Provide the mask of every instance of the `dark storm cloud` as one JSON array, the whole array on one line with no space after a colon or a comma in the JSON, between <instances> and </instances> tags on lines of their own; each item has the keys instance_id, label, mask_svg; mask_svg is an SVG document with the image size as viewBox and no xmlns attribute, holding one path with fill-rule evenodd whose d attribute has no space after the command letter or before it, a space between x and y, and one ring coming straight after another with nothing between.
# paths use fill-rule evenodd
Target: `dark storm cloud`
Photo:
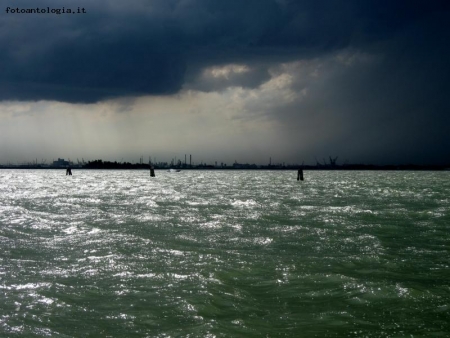
<instances>
[{"instance_id":1,"label":"dark storm cloud","mask_svg":"<svg viewBox=\"0 0 450 338\"><path fill-rule=\"evenodd\" d=\"M294 130L315 130L309 137L313 140L309 152L318 156L319 160L330 155L340 155L340 159L370 163L432 163L437 164L450 163L450 139L447 134L450 123L450 100L447 94L450 90L449 80L450 75L448 43L450 39L450 30L446 28L449 18L447 13L435 13L428 17L395 33L388 39L378 42L369 48L370 54L363 54L351 49L344 55L334 55L311 62L313 67L320 63L322 76L302 82L302 76L297 76L293 88L298 92L308 88L308 95L273 113L275 118L293 129L290 134L294 143L296 138Z\"/></svg>"},{"instance_id":2,"label":"dark storm cloud","mask_svg":"<svg viewBox=\"0 0 450 338\"><path fill-rule=\"evenodd\" d=\"M87 14L64 15L36 14L10 14L6 16L4 26L8 25L10 34L4 34L1 38L3 45L7 47L0 53L5 70L0 80L1 99L31 100L50 99L71 102L93 102L103 98L153 93L158 94L172 93L180 89L182 83L185 65L177 50L169 41L176 41L170 29L165 29L162 33L160 19L154 18L145 19L145 12L127 12L127 8L110 8L107 1L94 4L85 2L76 5L86 8ZM41 8L47 5L51 8L61 8L61 2L56 1L40 4ZM36 3L26 5L21 2L21 8L36 7Z\"/></svg>"},{"instance_id":3,"label":"dark storm cloud","mask_svg":"<svg viewBox=\"0 0 450 338\"><path fill-rule=\"evenodd\" d=\"M246 87L256 87L268 78L264 65L301 58L314 58L346 47L373 48L376 43L390 38L405 27L413 26L427 18L448 9L447 1L342 1L238 0L218 1L206 0L172 0L136 1L78 1L71 5L57 1L12 1L7 6L24 8L47 7L54 8L85 7L87 14L66 15L2 13L0 20L1 29L0 38L1 49L0 100L56 100L70 102L93 102L107 98L151 94L157 95L177 93L188 80L192 87L205 90L218 89L234 84ZM229 63L250 65L250 72L229 78L201 83L205 68ZM437 41L448 25L436 27ZM442 52L449 55L445 47Z\"/></svg>"}]
</instances>

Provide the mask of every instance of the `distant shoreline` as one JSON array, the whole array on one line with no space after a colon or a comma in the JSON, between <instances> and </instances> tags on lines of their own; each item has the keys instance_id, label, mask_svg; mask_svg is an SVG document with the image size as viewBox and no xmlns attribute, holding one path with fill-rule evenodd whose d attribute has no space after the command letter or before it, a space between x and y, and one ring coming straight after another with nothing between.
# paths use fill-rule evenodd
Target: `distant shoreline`
<instances>
[{"instance_id":1,"label":"distant shoreline","mask_svg":"<svg viewBox=\"0 0 450 338\"><path fill-rule=\"evenodd\" d=\"M203 171L207 170L232 171L237 171L241 170L248 171L296 171L300 169L307 171L450 171L450 165L430 165L426 166L416 165L386 165L382 166L372 165L343 165L341 166L328 167L308 166L294 166L284 167L270 166L250 167L214 167L208 166L186 167L160 167L154 166L154 169L158 171L165 171L171 169L179 169L185 171ZM69 166L74 170L149 170L150 166L146 165L136 164L137 165L125 166L98 166L94 167L84 166ZM0 169L17 169L34 170L38 169L43 170L66 170L68 167L60 167L33 165L20 165L10 166L0 165Z\"/></svg>"}]
</instances>

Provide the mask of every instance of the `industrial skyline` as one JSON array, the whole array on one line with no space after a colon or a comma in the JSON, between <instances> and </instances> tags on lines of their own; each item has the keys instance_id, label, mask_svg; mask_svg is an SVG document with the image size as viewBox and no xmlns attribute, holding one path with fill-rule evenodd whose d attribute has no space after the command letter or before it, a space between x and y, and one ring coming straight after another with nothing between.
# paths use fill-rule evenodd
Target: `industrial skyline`
<instances>
[{"instance_id":1,"label":"industrial skyline","mask_svg":"<svg viewBox=\"0 0 450 338\"><path fill-rule=\"evenodd\" d=\"M243 164L250 165L247 160L241 163L236 160L232 163L228 163L223 161L193 161L193 157L192 154L185 154L184 159L176 156L168 160L164 160L158 161L156 157L148 156L148 160L145 156L140 156L138 160L134 162L132 161L124 161L123 158L119 161L104 160L105 162L116 163L128 163L141 164L158 165L166 167L188 167L200 166L229 167L237 164L239 165ZM7 166L21 165L26 166L56 167L79 166L83 166L90 162L99 161L104 161L100 159L86 160L83 158L74 160L69 158L59 158L58 156L57 160L48 161L47 159L38 160L37 158L31 161L27 161L14 163L9 162L5 163L0 162L0 165ZM301 165L294 161L288 162L272 162L272 157L269 157L267 164L257 163L259 164L252 163L251 165L283 166L288 165L293 166L297 166ZM330 156L330 164L335 164L336 157L334 160ZM322 160L326 163L325 159Z\"/></svg>"},{"instance_id":2,"label":"industrial skyline","mask_svg":"<svg viewBox=\"0 0 450 338\"><path fill-rule=\"evenodd\" d=\"M146 164L142 156L136 163L122 161L111 161L99 159L91 161L79 160L75 162L68 159L67 160L60 158L48 164L44 159L39 164L37 160L19 164L0 164L0 169L66 169L70 168L83 169L146 169L183 169L185 170L200 169L213 170L211 169L228 170L242 169L245 170L295 170L299 169L314 170L443 170L447 171L450 170L450 162L445 164L435 165L399 164L378 165L367 163L350 163L346 161L342 164L337 162L337 157L333 158L330 156L328 162L324 157L323 162L316 160L316 164L310 164L303 162L301 164L293 162L288 163L284 162L272 162L271 157L268 164L241 162L243 163L236 162L229 164L222 162L214 161L214 163L201 162L199 163L192 162L192 154L188 163L186 157L184 162L173 158L170 162L151 160L151 156Z\"/></svg>"}]
</instances>

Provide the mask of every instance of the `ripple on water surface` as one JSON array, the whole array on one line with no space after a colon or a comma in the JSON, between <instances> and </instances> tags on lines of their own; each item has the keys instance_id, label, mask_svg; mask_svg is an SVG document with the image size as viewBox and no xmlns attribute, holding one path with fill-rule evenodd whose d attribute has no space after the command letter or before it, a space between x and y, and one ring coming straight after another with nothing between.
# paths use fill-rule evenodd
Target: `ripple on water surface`
<instances>
[{"instance_id":1,"label":"ripple on water surface","mask_svg":"<svg viewBox=\"0 0 450 338\"><path fill-rule=\"evenodd\" d=\"M147 171L74 171L74 176L66 177L63 171L0 170L0 187L0 336L109 336L113 337L172 336L342 336L443 336L450 334L449 239L449 172L305 172L305 181L297 182L295 172L247 171L186 171L178 173L156 172L156 178L150 179Z\"/></svg>"}]
</instances>

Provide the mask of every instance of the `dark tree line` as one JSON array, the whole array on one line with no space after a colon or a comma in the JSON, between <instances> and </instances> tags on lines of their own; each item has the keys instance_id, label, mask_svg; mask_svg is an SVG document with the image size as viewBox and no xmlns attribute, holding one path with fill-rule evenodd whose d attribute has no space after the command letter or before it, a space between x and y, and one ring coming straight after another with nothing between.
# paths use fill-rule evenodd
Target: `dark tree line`
<instances>
[{"instance_id":1,"label":"dark tree line","mask_svg":"<svg viewBox=\"0 0 450 338\"><path fill-rule=\"evenodd\" d=\"M83 166L83 168L90 169L149 169L150 167L148 164L138 163L133 164L129 162L119 162L115 161L113 162L107 161L103 161L99 159L100 160L88 161L88 163Z\"/></svg>"}]
</instances>

